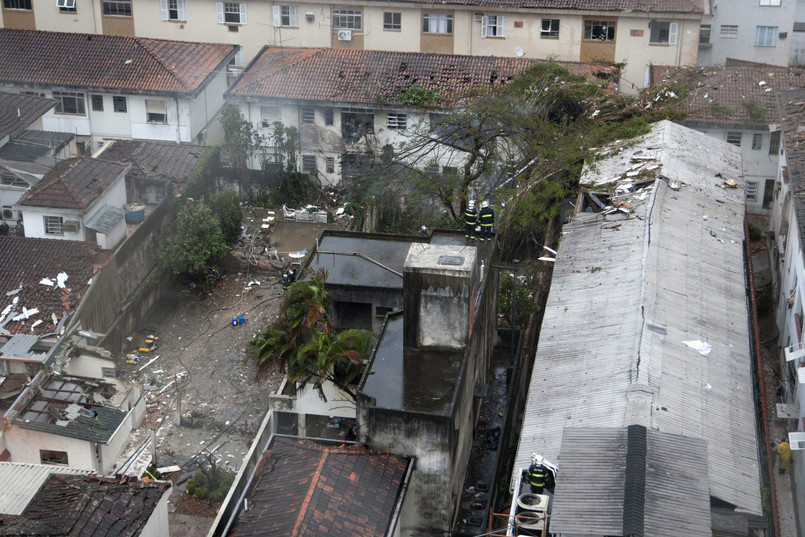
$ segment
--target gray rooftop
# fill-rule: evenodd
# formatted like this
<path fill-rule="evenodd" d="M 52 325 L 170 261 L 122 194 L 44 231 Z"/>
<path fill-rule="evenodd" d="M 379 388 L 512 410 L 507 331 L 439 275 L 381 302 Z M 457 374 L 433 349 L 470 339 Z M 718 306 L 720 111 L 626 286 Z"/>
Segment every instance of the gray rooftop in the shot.
<path fill-rule="evenodd" d="M 104 204 L 102 208 L 91 218 L 87 220 L 85 224 L 87 228 L 106 234 L 113 229 L 114 225 L 122 219 L 124 218 L 125 212 L 120 208 Z"/>
<path fill-rule="evenodd" d="M 46 361 L 50 354 L 49 349 L 42 352 L 37 352 L 34 348 L 39 341 L 40 337 L 32 334 L 15 334 L 4 344 L 0 345 L 0 360 L 5 360 L 31 362 L 45 364 Z"/>
<path fill-rule="evenodd" d="M 710 494 L 750 514 L 761 514 L 750 352 L 743 269 L 744 207 L 739 149 L 668 121 L 657 123 L 650 134 L 586 169 L 581 184 L 602 184 L 618 178 L 642 160 L 662 175 L 647 190 L 620 197 L 631 206 L 627 214 L 581 213 L 564 227 L 533 370 L 515 468 L 528 467 L 530 452 L 537 451 L 562 467 L 561 439 L 566 427 L 622 427 L 634 424 L 706 441 Z M 705 357 L 682 342 L 701 339 L 713 347 Z M 738 189 L 724 188 L 726 178 L 736 180 Z"/>
<path fill-rule="evenodd" d="M 33 131 L 26 131 L 15 137 L 7 144 L 0 148 L 0 159 L 16 161 L 34 162 L 50 154 L 51 155 L 60 149 L 70 141 L 75 136 L 70 133 L 61 132 L 32 130 Z M 56 162 L 51 159 L 50 164 L 55 167 Z"/>
<path fill-rule="evenodd" d="M 45 465 L 22 463 L 0 462 L 0 481 L 3 485 L 0 489 L 0 514 L 11 515 L 21 515 L 39 491 L 42 486 L 52 473 L 90 475 L 92 471 L 63 466 Z"/>

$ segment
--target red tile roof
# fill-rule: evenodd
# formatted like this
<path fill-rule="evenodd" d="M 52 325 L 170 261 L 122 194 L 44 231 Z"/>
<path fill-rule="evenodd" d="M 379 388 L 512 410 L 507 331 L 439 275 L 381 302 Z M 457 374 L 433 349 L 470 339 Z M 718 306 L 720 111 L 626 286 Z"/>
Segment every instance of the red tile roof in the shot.
<path fill-rule="evenodd" d="M 680 101 L 680 108 L 685 114 L 685 122 L 695 121 L 713 123 L 718 123 L 766 125 L 780 123 L 780 117 L 777 106 L 777 92 L 805 89 L 805 70 L 798 68 L 775 67 L 770 66 L 732 67 L 693 67 L 687 68 L 655 66 L 652 69 L 652 86 L 671 84 L 687 85 L 690 89 L 686 97 Z M 759 110 L 765 120 L 758 122 L 756 115 Z"/>
<path fill-rule="evenodd" d="M 23 206 L 29 206 L 74 209 L 86 209 L 122 174 L 128 169 L 128 165 L 113 163 L 87 157 L 74 157 L 63 161 L 49 172 L 18 203 Z"/>
<path fill-rule="evenodd" d="M 109 250 L 100 250 L 96 243 L 62 240 L 0 236 L 0 313 L 16 298 L 20 299 L 11 315 L 22 313 L 24 307 L 30 310 L 36 308 L 40 312 L 27 320 L 7 322 L 4 328 L 13 334 L 23 333 L 41 335 L 54 332 L 56 327 L 52 320 L 53 313 L 60 319 L 67 312 L 72 314 L 89 287 L 88 280 L 113 256 Z M 44 278 L 55 278 L 61 271 L 69 275 L 64 289 L 38 283 Z M 45 321 L 32 330 L 31 325 L 38 320 Z M 6 294 L 22 287 L 20 291 L 12 295 Z M 0 327 L 6 322 L 0 320 Z"/>
<path fill-rule="evenodd" d="M 237 45 L 171 41 L 133 37 L 7 29 L 0 29 L 0 50 L 5 51 L 0 57 L 0 82 L 15 84 L 77 87 L 104 90 L 126 90 L 151 92 L 194 93 L 202 89 L 204 82 L 234 54 Z"/>
<path fill-rule="evenodd" d="M 323 535 L 330 537 L 382 537 L 386 535 L 398 502 L 410 460 L 386 452 L 370 451 L 361 445 L 339 446 L 320 444 L 306 440 L 275 437 L 262 459 L 255 474 L 257 484 L 249 497 L 249 509 L 240 514 L 230 533 L 230 537 L 264 537 L 282 535 L 288 537 Z"/>
<path fill-rule="evenodd" d="M 28 128 L 40 117 L 57 104 L 56 100 L 20 94 L 0 92 L 0 138 L 16 135 Z"/>
<path fill-rule="evenodd" d="M 518 74 L 541 60 L 521 58 L 473 56 L 328 48 L 307 48 L 283 49 L 265 47 L 244 72 L 241 78 L 229 91 L 230 96 L 364 104 L 399 102 L 400 94 L 413 86 L 431 90 L 438 89 L 442 94 L 441 106 L 447 106 L 471 90 L 488 89 L 505 85 Z M 617 68 L 592 63 L 558 62 L 572 73 L 592 77 L 598 70 L 617 75 Z"/>
<path fill-rule="evenodd" d="M 169 486 L 167 483 L 144 483 L 124 478 L 122 480 L 76 475 L 51 474 L 48 479 L 23 513 L 18 516 L 4 516 L 0 522 L 0 535 L 38 535 L 74 537 L 84 536 L 105 537 L 134 537 L 140 535 Z"/>

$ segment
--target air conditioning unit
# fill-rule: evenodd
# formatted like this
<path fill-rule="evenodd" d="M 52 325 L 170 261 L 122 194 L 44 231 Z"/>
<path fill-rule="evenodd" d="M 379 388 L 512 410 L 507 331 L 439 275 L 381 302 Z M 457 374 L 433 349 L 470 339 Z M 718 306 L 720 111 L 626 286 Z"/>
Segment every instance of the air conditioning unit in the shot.
<path fill-rule="evenodd" d="M 10 206 L 2 206 L 2 218 L 9 221 L 17 221 L 17 210 Z"/>
<path fill-rule="evenodd" d="M 350 30 L 338 30 L 337 35 L 337 39 L 340 41 L 351 41 L 352 39 L 352 31 Z"/>
<path fill-rule="evenodd" d="M 80 229 L 80 221 L 64 221 L 62 225 L 62 231 L 66 233 L 77 233 Z"/>

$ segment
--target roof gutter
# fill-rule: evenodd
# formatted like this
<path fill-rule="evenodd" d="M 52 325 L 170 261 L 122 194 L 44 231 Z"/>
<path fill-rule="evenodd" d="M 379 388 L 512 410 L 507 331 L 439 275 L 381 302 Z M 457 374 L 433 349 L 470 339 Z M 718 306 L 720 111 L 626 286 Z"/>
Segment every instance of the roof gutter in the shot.
<path fill-rule="evenodd" d="M 404 501 L 415 464 L 415 460 L 413 457 L 409 463 L 402 485 L 395 508 L 386 533 L 386 537 L 393 537 L 399 518 L 400 512 Z"/>

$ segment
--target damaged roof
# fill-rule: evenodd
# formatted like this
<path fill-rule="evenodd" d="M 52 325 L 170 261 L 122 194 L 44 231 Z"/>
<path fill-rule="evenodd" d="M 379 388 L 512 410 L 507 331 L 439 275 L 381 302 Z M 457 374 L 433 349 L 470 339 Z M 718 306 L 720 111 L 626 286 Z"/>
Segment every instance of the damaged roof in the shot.
<path fill-rule="evenodd" d="M 68 537 L 90 535 L 97 537 L 137 537 L 146 526 L 164 495 L 171 488 L 168 483 L 145 483 L 133 478 L 118 479 L 79 475 L 69 475 L 51 474 L 47 480 L 22 514 L 18 516 L 4 516 L 0 522 L 0 535 Z"/>
<path fill-rule="evenodd" d="M 779 93 L 779 107 L 781 115 L 784 147 L 788 166 L 783 175 L 783 180 L 791 182 L 791 189 L 800 236 L 805 236 L 805 127 L 805 90 L 785 92 Z"/>
<path fill-rule="evenodd" d="M 90 475 L 94 471 L 62 466 L 22 463 L 0 462 L 0 481 L 3 485 L 0 489 L 0 514 L 9 515 L 20 515 L 39 491 L 42 486 L 49 478 L 53 474 Z"/>
<path fill-rule="evenodd" d="M 314 442 L 310 440 L 274 436 L 255 471 L 256 485 L 248 497 L 248 510 L 241 512 L 228 535 L 232 537 L 251 537 L 325 535 L 332 537 L 381 537 L 390 535 L 395 516 L 403 501 L 403 493 L 410 460 L 384 451 L 371 451 L 363 444 L 352 445 Z"/>
<path fill-rule="evenodd" d="M 132 91 L 140 93 L 160 93 L 197 94 L 203 89 L 209 79 L 233 57 L 238 45 L 163 40 L 137 37 L 25 30 L 2 28 L 0 32 L 0 49 L 15 53 L 0 55 L 0 83 L 41 87 L 61 86 L 103 91 Z"/>
<path fill-rule="evenodd" d="M 651 66 L 652 86 L 681 85 L 691 88 L 679 102 L 679 108 L 686 114 L 682 124 L 718 124 L 753 125 L 768 131 L 769 124 L 779 124 L 780 116 L 777 106 L 777 92 L 805 89 L 805 70 L 794 67 L 755 66 L 737 67 L 681 67 Z"/>
<path fill-rule="evenodd" d="M 517 75 L 529 67 L 546 61 L 524 58 L 474 56 L 332 48 L 274 48 L 264 47 L 246 68 L 241 77 L 227 93 L 231 97 L 304 100 L 314 102 L 339 102 L 382 107 L 384 103 L 399 103 L 401 95 L 413 86 L 428 90 L 439 90 L 442 99 L 438 106 L 448 107 L 472 90 L 487 90 L 507 84 Z M 574 74 L 595 78 L 599 72 L 607 78 L 617 77 L 617 67 L 592 63 L 556 62 Z"/>
<path fill-rule="evenodd" d="M 57 104 L 56 100 L 35 96 L 4 92 L 0 92 L 0 139 L 9 136 L 15 136 L 26 129 L 43 115 Z M 5 54 L 2 56 L 13 56 L 13 54 Z"/>
<path fill-rule="evenodd" d="M 744 198 L 740 149 L 669 121 L 661 121 L 646 136 L 603 150 L 594 166 L 585 167 L 581 183 L 610 198 L 605 211 L 579 213 L 563 229 L 532 374 L 515 468 L 527 468 L 533 451 L 562 466 L 561 440 L 566 427 L 621 427 L 635 425 L 704 440 L 707 444 L 709 494 L 748 514 L 761 514 L 751 359 L 744 282 Z M 615 197 L 616 186 L 634 185 Z M 646 173 L 647 186 L 640 190 L 641 173 Z M 666 470 L 676 471 L 673 463 Z"/>
<path fill-rule="evenodd" d="M 47 169 L 53 166 L 55 160 L 53 155 L 71 141 L 75 135 L 70 133 L 49 131 L 28 130 L 15 137 L 0 149 L 0 160 L 31 162 L 38 162 L 42 165 L 49 165 Z M 41 158 L 47 156 L 47 159 Z"/>
<path fill-rule="evenodd" d="M 50 171 L 19 201 L 19 205 L 28 206 L 73 209 L 85 209 L 92 205 L 114 181 L 127 171 L 128 165 L 118 164 L 87 157 L 73 157 L 62 161 Z"/>
<path fill-rule="evenodd" d="M 101 250 L 95 243 L 87 242 L 4 236 L 0 236 L 0 292 L 0 333 L 44 335 L 55 332 L 64 315 L 74 311 L 89 288 L 89 280 L 113 257 L 109 250 Z M 63 288 L 58 285 L 56 279 L 61 272 L 68 275 Z M 26 317 L 13 320 L 26 311 L 30 314 Z M 41 283 L 47 278 L 53 285 Z M 53 315 L 58 320 L 54 324 Z"/>
<path fill-rule="evenodd" d="M 161 142 L 134 140 L 117 140 L 96 157 L 102 160 L 112 162 L 133 164 L 129 173 L 139 173 L 147 177 L 159 176 L 168 179 L 179 185 L 185 184 L 191 173 L 207 152 L 212 149 L 208 146 L 169 142 Z"/>

